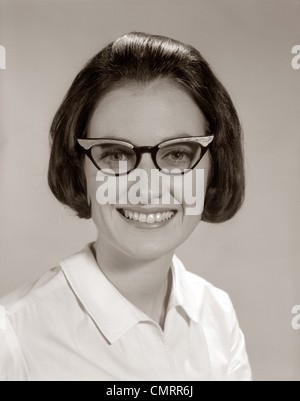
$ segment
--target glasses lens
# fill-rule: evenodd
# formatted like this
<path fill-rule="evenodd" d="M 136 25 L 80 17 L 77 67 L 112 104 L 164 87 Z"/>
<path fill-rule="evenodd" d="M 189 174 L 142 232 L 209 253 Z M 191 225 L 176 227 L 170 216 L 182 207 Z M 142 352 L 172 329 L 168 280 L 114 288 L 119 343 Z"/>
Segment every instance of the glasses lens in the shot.
<path fill-rule="evenodd" d="M 103 144 L 94 145 L 91 150 L 91 154 L 93 159 L 97 165 L 105 174 L 106 171 L 109 175 L 109 171 L 113 170 L 114 174 L 124 174 L 133 169 L 135 165 L 136 161 L 136 154 L 131 148 L 121 144 L 112 143 L 112 144 L 107 143 Z"/>
<path fill-rule="evenodd" d="M 200 160 L 201 154 L 201 147 L 198 143 L 194 142 L 177 142 L 175 143 L 167 144 L 158 150 L 156 158 L 158 166 L 162 169 L 165 169 L 170 171 L 174 169 L 178 169 L 183 172 L 185 169 L 189 169 L 193 167 Z"/>

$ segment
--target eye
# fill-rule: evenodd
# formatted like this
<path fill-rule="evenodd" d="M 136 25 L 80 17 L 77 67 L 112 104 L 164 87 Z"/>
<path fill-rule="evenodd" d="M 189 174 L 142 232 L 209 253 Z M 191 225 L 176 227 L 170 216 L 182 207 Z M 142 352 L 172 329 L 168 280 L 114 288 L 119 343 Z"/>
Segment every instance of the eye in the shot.
<path fill-rule="evenodd" d="M 115 151 L 108 151 L 104 152 L 101 156 L 101 160 L 103 160 L 115 162 L 126 160 L 128 159 L 128 155 L 125 153 L 121 151 L 113 150 Z"/>
<path fill-rule="evenodd" d="M 132 160 L 135 156 L 134 152 L 130 149 L 124 146 L 120 146 L 110 145 L 104 144 L 106 145 L 101 145 L 95 146 L 92 150 L 92 154 L 94 158 L 97 162 L 110 163 L 117 163 L 121 161 L 128 161 Z"/>
<path fill-rule="evenodd" d="M 183 162 L 191 160 L 192 156 L 192 152 L 191 152 L 186 149 L 182 150 L 183 149 L 175 149 L 165 152 L 162 156 L 162 158 L 167 159 L 170 161 L 175 162 Z"/>

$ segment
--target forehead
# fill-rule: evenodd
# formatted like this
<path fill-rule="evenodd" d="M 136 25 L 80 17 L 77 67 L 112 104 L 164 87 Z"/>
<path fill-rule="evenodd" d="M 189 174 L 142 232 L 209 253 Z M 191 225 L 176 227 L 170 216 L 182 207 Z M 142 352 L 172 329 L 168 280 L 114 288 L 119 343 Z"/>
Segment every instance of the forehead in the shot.
<path fill-rule="evenodd" d="M 137 145 L 150 144 L 154 144 L 166 139 L 182 136 L 196 136 L 205 135 L 205 128 L 206 124 L 205 119 L 200 109 L 189 94 L 178 84 L 165 79 L 161 79 L 144 85 L 135 83 L 128 83 L 121 87 L 112 90 L 103 97 L 97 106 L 91 118 L 89 129 L 89 136 L 94 138 L 105 137 L 127 140 Z"/>

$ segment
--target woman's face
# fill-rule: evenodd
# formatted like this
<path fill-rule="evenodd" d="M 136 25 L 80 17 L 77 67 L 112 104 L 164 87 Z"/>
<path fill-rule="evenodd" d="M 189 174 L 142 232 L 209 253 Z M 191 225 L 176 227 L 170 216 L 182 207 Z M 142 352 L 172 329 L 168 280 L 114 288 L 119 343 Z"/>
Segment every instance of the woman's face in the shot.
<path fill-rule="evenodd" d="M 181 200 L 178 191 L 178 185 L 171 181 L 169 185 L 151 187 L 151 170 L 156 169 L 149 153 L 143 153 L 138 169 L 143 169 L 149 179 L 140 186 L 139 195 L 144 201 L 137 205 L 131 204 L 129 195 L 125 205 L 120 203 L 117 196 L 117 201 L 100 205 L 96 198 L 97 191 L 104 183 L 96 180 L 98 170 L 87 157 L 85 167 L 88 192 L 91 203 L 93 220 L 98 230 L 98 239 L 105 249 L 109 249 L 118 254 L 141 260 L 147 260 L 156 258 L 171 252 L 188 238 L 197 225 L 201 220 L 201 213 L 194 215 L 186 212 L 191 205 L 187 203 L 182 191 Z M 181 137 L 206 135 L 206 122 L 199 108 L 188 94 L 177 85 L 167 80 L 161 80 L 145 85 L 129 84 L 111 91 L 102 98 L 91 119 L 88 138 L 108 138 L 124 140 L 138 146 L 154 146 L 165 140 Z M 208 151 L 190 174 L 191 180 L 188 185 L 193 186 L 194 194 L 197 181 L 204 199 L 210 165 L 210 157 Z M 125 176 L 128 195 L 135 183 L 127 180 L 130 175 Z M 204 169 L 204 182 L 199 182 L 199 169 Z M 120 178 L 108 178 L 114 186 Z M 169 196 L 170 202 L 165 203 Z M 185 173 L 180 180 L 184 179 Z"/>

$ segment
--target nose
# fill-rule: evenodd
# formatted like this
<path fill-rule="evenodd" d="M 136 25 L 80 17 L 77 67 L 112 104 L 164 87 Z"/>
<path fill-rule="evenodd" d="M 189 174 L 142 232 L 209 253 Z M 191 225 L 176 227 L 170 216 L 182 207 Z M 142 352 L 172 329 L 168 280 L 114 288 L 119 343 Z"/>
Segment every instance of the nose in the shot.
<path fill-rule="evenodd" d="M 157 169 L 153 162 L 152 158 L 150 153 L 146 152 L 145 152 L 141 155 L 141 159 L 139 164 L 137 167 L 137 168 L 142 169 L 147 172 L 148 175 L 151 174 L 151 170 L 156 169 Z"/>
<path fill-rule="evenodd" d="M 136 173 L 138 178 L 139 199 L 141 204 L 148 204 L 155 203 L 159 202 L 161 196 L 159 186 L 155 185 L 152 181 L 152 176 L 151 171 L 156 170 L 157 172 L 157 169 L 153 162 L 152 158 L 150 153 L 145 153 L 141 154 L 141 159 L 139 164 L 136 169 L 131 172 L 135 175 Z M 130 186 L 137 185 L 134 181 Z"/>

